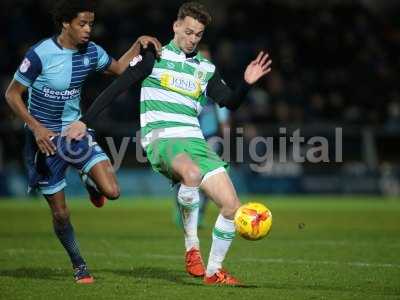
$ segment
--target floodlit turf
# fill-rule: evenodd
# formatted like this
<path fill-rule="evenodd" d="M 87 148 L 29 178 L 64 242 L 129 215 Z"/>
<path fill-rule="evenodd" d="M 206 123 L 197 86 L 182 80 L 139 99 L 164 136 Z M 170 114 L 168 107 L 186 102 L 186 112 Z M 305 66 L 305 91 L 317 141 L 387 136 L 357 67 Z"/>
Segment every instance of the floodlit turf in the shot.
<path fill-rule="evenodd" d="M 124 199 L 111 203 L 100 209 L 95 208 L 87 201 L 70 201 L 73 222 L 84 255 L 97 282 L 90 286 L 79 286 L 74 284 L 68 259 L 52 232 L 49 210 L 43 201 L 0 201 L 0 299 L 233 299 L 400 299 L 400 200 L 396 199 L 335 197 L 305 197 L 291 198 L 269 197 L 266 203 L 273 213 L 273 226 L 270 236 L 263 240 L 252 242 L 236 237 L 224 265 L 248 286 L 243 288 L 215 287 L 203 286 L 201 280 L 189 277 L 184 273 L 183 258 L 183 240 L 180 230 L 172 223 L 172 201 L 144 199 L 135 201 Z M 210 232 L 217 212 L 213 207 L 208 212 L 205 228 L 200 230 L 203 257 L 207 261 L 210 244 Z M 260 200 L 260 197 L 246 200 Z"/>

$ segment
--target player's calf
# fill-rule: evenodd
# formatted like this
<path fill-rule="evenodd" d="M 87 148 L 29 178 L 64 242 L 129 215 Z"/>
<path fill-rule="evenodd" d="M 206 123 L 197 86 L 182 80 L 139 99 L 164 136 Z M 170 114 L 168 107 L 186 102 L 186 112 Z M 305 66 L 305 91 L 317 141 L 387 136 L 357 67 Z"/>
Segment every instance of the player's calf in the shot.
<path fill-rule="evenodd" d="M 220 213 L 224 218 L 232 220 L 236 211 L 241 206 L 240 202 L 233 185 L 224 168 L 219 168 L 206 174 L 203 179 L 201 183 L 200 187 L 205 193 L 220 209 Z"/>
<path fill-rule="evenodd" d="M 53 222 L 55 225 L 56 226 L 63 227 L 70 223 L 70 213 L 68 209 L 62 209 L 64 210 L 60 210 L 52 211 Z"/>
<path fill-rule="evenodd" d="M 105 203 L 107 199 L 98 189 L 96 184 L 95 183 L 87 174 L 81 172 L 80 177 L 85 187 L 88 192 L 90 201 L 91 201 L 94 206 L 99 208 L 103 206 L 104 206 Z"/>
<path fill-rule="evenodd" d="M 119 198 L 120 196 L 120 190 L 118 185 L 114 182 L 110 182 L 110 183 L 100 186 L 100 191 L 107 199 L 111 200 L 115 200 Z"/>
<path fill-rule="evenodd" d="M 85 186 L 89 194 L 90 199 L 93 204 L 98 208 L 104 206 L 107 199 L 111 200 L 115 200 L 119 198 L 120 194 L 119 188 L 117 184 L 115 183 L 104 184 L 98 187 L 94 181 L 90 177 L 90 176 L 84 173 L 80 174 L 81 179 Z"/>
<path fill-rule="evenodd" d="M 85 183 L 94 188 L 98 195 L 98 197 L 102 196 L 110 200 L 115 200 L 119 198 L 120 194 L 120 190 L 112 167 L 109 160 L 105 160 L 96 164 L 92 167 L 87 175 L 87 179 L 82 178 Z M 95 192 L 88 189 L 90 195 L 95 196 Z"/>
<path fill-rule="evenodd" d="M 82 256 L 81 256 L 77 240 L 76 239 L 73 226 L 70 222 L 69 213 L 68 209 L 64 206 L 58 206 L 51 202 L 51 207 L 52 211 L 54 232 L 60 242 L 66 251 L 69 257 L 74 268 L 77 268 L 78 266 L 85 265 L 85 262 Z"/>
<path fill-rule="evenodd" d="M 220 210 L 221 215 L 228 219 L 232 220 L 233 219 L 236 212 L 240 206 L 241 205 L 239 199 L 235 197 L 231 197 L 233 198 L 229 199 L 225 202 L 223 202 L 223 204 Z"/>

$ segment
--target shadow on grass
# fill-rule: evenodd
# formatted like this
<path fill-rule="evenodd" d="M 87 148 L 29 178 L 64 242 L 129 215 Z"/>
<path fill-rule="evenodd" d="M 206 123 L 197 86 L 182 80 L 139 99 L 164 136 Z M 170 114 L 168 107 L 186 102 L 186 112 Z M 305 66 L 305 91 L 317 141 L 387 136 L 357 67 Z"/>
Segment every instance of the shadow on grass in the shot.
<path fill-rule="evenodd" d="M 165 268 L 157 267 L 135 267 L 137 268 L 123 269 L 109 269 L 97 270 L 103 272 L 110 272 L 120 276 L 124 276 L 128 277 L 132 279 L 158 279 L 167 281 L 182 285 L 191 286 L 199 286 L 210 287 L 203 284 L 202 278 L 197 278 L 189 277 L 185 272 L 178 270 L 174 270 Z M 228 287 L 231 288 L 259 288 L 255 285 L 240 285 L 242 286 Z"/>
<path fill-rule="evenodd" d="M 157 267 L 133 267 L 135 268 L 123 269 L 93 269 L 93 274 L 96 280 L 104 280 L 108 277 L 103 273 L 111 273 L 115 275 L 127 277 L 130 279 L 142 280 L 151 279 L 168 281 L 179 285 L 211 287 L 203 284 L 202 282 L 202 278 L 196 278 L 190 277 L 183 271 Z M 72 270 L 44 268 L 39 267 L 37 268 L 21 268 L 4 270 L 0 270 L 0 277 L 10 277 L 18 279 L 26 278 L 29 279 L 64 281 L 68 278 L 72 278 Z M 259 288 L 259 286 L 251 285 L 242 285 L 244 286 L 227 287 L 225 286 L 220 288 Z"/>
<path fill-rule="evenodd" d="M 71 271 L 60 269 L 42 268 L 21 268 L 5 270 L 0 270 L 0 277 L 11 277 L 19 279 L 24 278 L 36 279 L 49 280 L 65 280 L 68 276 L 72 278 L 72 269 Z"/>
<path fill-rule="evenodd" d="M 127 269 L 106 269 L 98 270 L 96 271 L 112 273 L 116 275 L 128 277 L 132 279 L 158 279 L 180 284 L 194 286 L 202 286 L 201 280 L 200 278 L 198 283 L 190 281 L 190 278 L 186 274 L 181 271 L 170 269 L 158 267 L 135 267 Z"/>

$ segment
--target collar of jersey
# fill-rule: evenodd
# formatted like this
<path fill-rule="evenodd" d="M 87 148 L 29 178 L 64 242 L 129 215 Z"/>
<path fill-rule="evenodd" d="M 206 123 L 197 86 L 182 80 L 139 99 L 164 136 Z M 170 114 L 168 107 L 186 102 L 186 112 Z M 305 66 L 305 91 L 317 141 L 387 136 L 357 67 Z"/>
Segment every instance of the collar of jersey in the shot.
<path fill-rule="evenodd" d="M 78 49 L 73 49 L 65 48 L 61 45 L 58 43 L 57 39 L 57 35 L 53 35 L 51 39 L 60 50 L 68 52 L 75 53 L 79 51 Z"/>
<path fill-rule="evenodd" d="M 174 42 L 172 39 L 168 45 L 171 49 L 174 52 L 179 55 L 181 55 L 185 57 L 187 59 L 191 58 L 192 59 L 196 59 L 199 63 L 201 60 L 201 54 L 196 50 L 193 54 L 193 55 L 188 57 Z"/>

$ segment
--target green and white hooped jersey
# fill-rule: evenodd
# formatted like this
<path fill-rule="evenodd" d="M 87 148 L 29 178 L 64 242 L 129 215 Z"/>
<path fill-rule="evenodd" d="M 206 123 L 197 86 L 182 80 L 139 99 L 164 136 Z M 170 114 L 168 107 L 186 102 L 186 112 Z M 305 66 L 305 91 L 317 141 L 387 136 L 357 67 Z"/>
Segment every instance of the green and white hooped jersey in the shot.
<path fill-rule="evenodd" d="M 198 116 L 206 102 L 205 92 L 208 82 L 215 72 L 215 66 L 198 52 L 195 56 L 189 58 L 171 41 L 169 44 L 163 47 L 161 58 L 155 62 L 152 72 L 142 83 L 141 92 L 140 112 L 141 130 L 141 144 L 145 148 L 154 141 L 160 138 L 204 138 L 199 125 Z"/>

